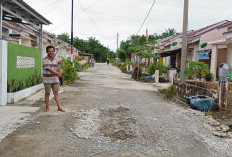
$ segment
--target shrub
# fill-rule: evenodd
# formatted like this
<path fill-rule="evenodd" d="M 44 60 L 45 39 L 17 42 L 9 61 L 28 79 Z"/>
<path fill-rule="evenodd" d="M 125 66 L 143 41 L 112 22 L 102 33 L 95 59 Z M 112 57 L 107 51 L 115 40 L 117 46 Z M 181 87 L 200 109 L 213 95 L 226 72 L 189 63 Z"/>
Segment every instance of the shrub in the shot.
<path fill-rule="evenodd" d="M 120 68 L 120 69 L 123 73 L 127 73 L 127 64 L 122 64 Z"/>
<path fill-rule="evenodd" d="M 140 65 L 139 69 L 139 75 L 138 72 L 138 66 L 135 66 L 132 72 L 132 78 L 136 79 L 140 79 L 142 74 L 142 69 Z M 138 77 L 137 78 L 137 76 L 138 76 Z"/>
<path fill-rule="evenodd" d="M 87 59 L 84 57 L 80 57 L 77 59 L 78 61 L 85 60 Z"/>
<path fill-rule="evenodd" d="M 63 70 L 62 74 L 64 78 L 64 83 L 70 83 L 77 79 L 78 79 L 78 75 L 76 71 L 75 72 L 75 68 L 71 65 L 71 61 L 68 57 L 68 59 L 64 60 L 63 61 L 61 64 L 61 69 Z M 75 66 L 75 63 L 74 64 Z"/>
<path fill-rule="evenodd" d="M 37 71 L 34 76 L 33 74 L 33 76 L 28 78 L 29 79 L 23 80 L 18 81 L 14 79 L 13 79 L 7 82 L 7 92 L 12 93 L 12 92 L 16 92 L 30 87 L 38 84 L 42 83 L 42 77 L 40 73 L 38 75 Z"/>
<path fill-rule="evenodd" d="M 110 63 L 114 66 L 117 67 L 117 62 L 118 61 L 114 60 Z"/>
<path fill-rule="evenodd" d="M 177 90 L 172 84 L 164 93 L 165 97 L 169 99 L 173 98 L 173 96 L 175 96 L 177 94 Z"/>
<path fill-rule="evenodd" d="M 194 62 L 190 61 L 192 62 L 188 62 L 188 68 L 186 68 L 185 73 L 186 71 L 186 76 L 190 79 L 194 78 L 192 77 L 199 78 L 204 78 L 209 71 L 209 65 L 204 63 L 205 62 Z"/>
<path fill-rule="evenodd" d="M 83 69 L 82 65 L 76 60 L 74 60 L 75 70 L 78 71 L 82 71 Z"/>
<path fill-rule="evenodd" d="M 89 69 L 89 64 L 87 63 L 86 62 L 83 66 L 83 71 L 87 71 L 85 70 Z"/>
<path fill-rule="evenodd" d="M 148 67 L 148 72 L 151 76 L 152 75 L 155 73 L 155 70 L 159 70 L 159 75 L 161 75 L 165 73 L 169 73 L 168 72 L 170 68 L 170 66 L 165 66 L 160 63 L 155 63 L 157 64 L 151 64 L 149 68 Z"/>

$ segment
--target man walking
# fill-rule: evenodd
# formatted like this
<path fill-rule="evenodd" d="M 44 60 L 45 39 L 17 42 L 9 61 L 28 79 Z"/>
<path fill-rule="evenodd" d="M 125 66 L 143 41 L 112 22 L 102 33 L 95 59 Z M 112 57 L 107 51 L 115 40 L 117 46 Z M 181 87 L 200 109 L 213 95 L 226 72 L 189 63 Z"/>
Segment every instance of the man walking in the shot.
<path fill-rule="evenodd" d="M 43 81 L 45 88 L 45 99 L 46 107 L 45 112 L 48 112 L 49 110 L 49 98 L 51 91 L 52 88 L 55 99 L 56 103 L 57 103 L 58 111 L 65 112 L 61 107 L 60 100 L 59 101 L 58 91 L 60 90 L 59 79 L 59 78 L 63 78 L 63 76 L 57 72 L 58 66 L 57 61 L 54 56 L 55 50 L 56 49 L 52 46 L 47 46 L 46 49 L 47 56 L 44 58 L 43 59 Z"/>

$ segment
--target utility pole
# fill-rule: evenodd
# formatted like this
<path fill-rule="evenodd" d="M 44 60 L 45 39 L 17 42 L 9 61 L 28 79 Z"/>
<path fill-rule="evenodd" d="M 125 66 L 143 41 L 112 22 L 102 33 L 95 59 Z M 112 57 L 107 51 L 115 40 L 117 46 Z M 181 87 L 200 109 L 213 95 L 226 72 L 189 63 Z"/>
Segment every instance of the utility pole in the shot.
<path fill-rule="evenodd" d="M 117 33 L 117 45 L 116 56 L 118 59 L 118 43 L 119 37 L 119 33 Z"/>
<path fill-rule="evenodd" d="M 183 84 L 186 80 L 186 73 L 185 75 L 186 64 L 187 48 L 187 38 L 188 22 L 188 14 L 189 0 L 184 0 L 184 6 L 183 21 L 183 28 L 182 41 L 182 45 L 181 60 L 181 71 L 180 80 Z"/>
<path fill-rule="evenodd" d="M 71 12 L 71 64 L 73 67 L 73 0 L 72 0 L 72 4 L 71 9 L 72 7 Z"/>
<path fill-rule="evenodd" d="M 2 1 L 0 1 L 0 40 L 2 40 L 2 29 L 3 23 L 2 18 L 3 20 L 3 8 Z"/>

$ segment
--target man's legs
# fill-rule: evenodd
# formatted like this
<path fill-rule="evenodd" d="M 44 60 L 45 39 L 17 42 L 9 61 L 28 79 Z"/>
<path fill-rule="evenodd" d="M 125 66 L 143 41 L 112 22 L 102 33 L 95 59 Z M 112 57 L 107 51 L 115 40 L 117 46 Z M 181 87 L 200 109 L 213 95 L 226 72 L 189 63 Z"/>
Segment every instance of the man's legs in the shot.
<path fill-rule="evenodd" d="M 55 100 L 57 104 L 58 110 L 58 111 L 65 112 L 61 107 L 60 101 L 59 97 L 58 92 L 60 89 L 60 85 L 58 84 L 53 84 L 52 87 Z"/>
<path fill-rule="evenodd" d="M 58 111 L 65 112 L 67 111 L 65 111 L 61 108 L 60 99 L 59 101 L 58 91 L 53 91 L 56 103 L 57 103 Z"/>
<path fill-rule="evenodd" d="M 49 110 L 49 99 L 50 93 L 45 93 L 45 99 L 46 107 L 45 112 L 48 112 Z"/>
<path fill-rule="evenodd" d="M 49 98 L 51 90 L 51 85 L 47 84 L 45 84 L 45 101 L 46 107 L 45 112 L 48 112 L 49 110 Z"/>

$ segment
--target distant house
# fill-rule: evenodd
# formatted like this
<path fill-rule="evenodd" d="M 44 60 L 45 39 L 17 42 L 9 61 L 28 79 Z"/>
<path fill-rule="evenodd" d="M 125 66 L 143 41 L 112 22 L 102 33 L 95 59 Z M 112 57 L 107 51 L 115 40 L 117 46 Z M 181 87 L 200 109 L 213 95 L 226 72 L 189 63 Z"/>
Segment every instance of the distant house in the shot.
<path fill-rule="evenodd" d="M 3 38 L 8 41 L 14 43 L 30 47 L 39 48 L 39 32 L 40 30 L 34 27 L 29 25 L 25 25 L 12 22 L 4 21 L 3 22 Z M 50 33 L 46 31 L 43 31 L 43 38 L 42 43 L 43 57 L 47 56 L 46 55 L 46 48 L 48 45 L 52 45 L 55 47 L 57 54 L 56 56 L 60 56 L 66 58 L 69 56 L 70 56 L 71 46 L 71 45 L 61 40 L 57 39 L 55 35 Z M 74 56 L 79 56 L 78 51 L 75 47 L 74 50 Z"/>
<path fill-rule="evenodd" d="M 9 84 L 14 80 L 20 82 L 27 81 L 35 76 L 40 75 L 42 70 L 42 59 L 46 54 L 45 49 L 47 45 L 53 45 L 55 48 L 58 56 L 67 57 L 70 53 L 70 44 L 64 42 L 56 38 L 56 36 L 48 32 L 44 31 L 42 25 L 48 25 L 52 23 L 37 12 L 22 0 L 0 0 L 0 65 L 0 105 L 5 105 L 8 101 L 8 97 L 7 90 L 13 85 Z M 74 56 L 78 54 L 78 50 L 74 48 Z M 42 55 L 41 50 L 43 53 Z"/>
<path fill-rule="evenodd" d="M 212 61 L 211 72 L 215 75 L 214 80 L 216 80 L 216 77 L 217 71 L 221 63 L 225 63 L 229 64 L 232 69 L 232 21 L 228 22 L 216 29 L 221 32 L 222 32 L 223 37 L 222 39 L 218 39 L 212 40 L 209 44 L 212 48 L 212 54 L 211 63 Z"/>
<path fill-rule="evenodd" d="M 209 65 L 211 71 L 215 76 L 216 78 L 216 72 L 217 68 L 225 59 L 223 61 L 223 56 L 218 57 L 218 61 L 219 65 L 215 65 L 215 61 L 213 59 L 213 52 L 215 48 L 212 44 L 209 44 L 213 41 L 217 41 L 226 40 L 225 31 L 226 33 L 226 26 L 230 24 L 231 24 L 231 22 L 227 20 L 225 20 L 205 27 L 197 30 L 192 30 L 188 31 L 188 38 L 187 59 L 189 61 L 198 61 L 203 62 Z M 160 53 L 163 58 L 163 64 L 166 65 L 170 65 L 171 67 L 175 67 L 180 68 L 181 62 L 182 40 L 182 34 L 178 35 L 169 37 L 158 41 L 158 43 L 161 49 L 161 53 Z M 222 44 L 220 45 L 219 45 L 217 50 L 221 54 L 225 54 L 227 50 L 227 46 L 226 46 Z"/>

